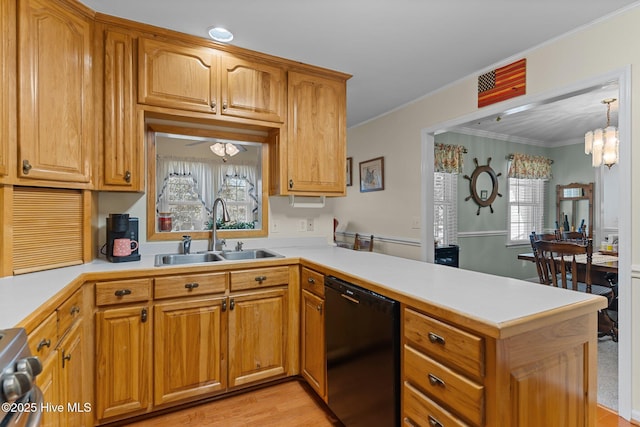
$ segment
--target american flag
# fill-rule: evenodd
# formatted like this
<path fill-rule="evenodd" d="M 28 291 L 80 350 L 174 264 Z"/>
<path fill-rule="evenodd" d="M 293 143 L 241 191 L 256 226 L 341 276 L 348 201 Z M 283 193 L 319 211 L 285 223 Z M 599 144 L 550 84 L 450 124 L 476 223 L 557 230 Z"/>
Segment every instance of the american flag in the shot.
<path fill-rule="evenodd" d="M 491 104 L 522 95 L 526 93 L 526 59 L 522 59 L 509 65 L 493 70 L 478 77 L 478 107 L 480 108 Z"/>

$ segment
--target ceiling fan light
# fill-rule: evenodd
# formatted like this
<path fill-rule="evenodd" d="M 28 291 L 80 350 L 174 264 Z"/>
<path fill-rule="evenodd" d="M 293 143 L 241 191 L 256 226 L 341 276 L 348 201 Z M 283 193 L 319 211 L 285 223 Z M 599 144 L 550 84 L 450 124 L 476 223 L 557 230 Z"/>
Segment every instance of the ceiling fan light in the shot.
<path fill-rule="evenodd" d="M 233 144 L 229 143 L 227 143 L 225 149 L 227 155 L 232 156 L 233 156 L 239 153 L 240 150 Z"/>
<path fill-rule="evenodd" d="M 221 143 L 218 142 L 210 146 L 211 151 L 215 154 L 221 157 L 224 157 L 226 153 L 225 152 L 225 144 Z"/>

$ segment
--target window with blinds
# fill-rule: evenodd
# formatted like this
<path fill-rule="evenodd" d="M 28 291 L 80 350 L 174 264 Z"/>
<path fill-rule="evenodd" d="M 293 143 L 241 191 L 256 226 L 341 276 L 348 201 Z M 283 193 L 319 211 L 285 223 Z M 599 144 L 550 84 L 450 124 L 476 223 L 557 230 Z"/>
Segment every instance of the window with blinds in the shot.
<path fill-rule="evenodd" d="M 457 174 L 434 172 L 434 239 L 440 245 L 453 245 L 457 244 L 458 229 L 457 222 L 457 184 L 458 178 Z"/>
<path fill-rule="evenodd" d="M 544 228 L 544 218 L 546 195 L 549 181 L 541 179 L 528 179 L 508 178 L 509 193 L 508 201 L 509 205 L 508 218 L 509 243 L 514 244 L 529 243 L 529 235 L 533 232 L 542 233 Z"/>

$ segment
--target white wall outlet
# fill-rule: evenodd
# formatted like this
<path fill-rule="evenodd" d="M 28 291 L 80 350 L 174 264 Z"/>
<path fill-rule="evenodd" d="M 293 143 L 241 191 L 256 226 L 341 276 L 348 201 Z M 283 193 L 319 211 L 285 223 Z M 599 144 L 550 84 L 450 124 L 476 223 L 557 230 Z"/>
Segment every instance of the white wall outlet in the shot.
<path fill-rule="evenodd" d="M 299 222 L 298 231 L 301 232 L 306 232 L 307 230 L 307 223 L 305 219 L 300 219 Z"/>
<path fill-rule="evenodd" d="M 276 220 L 272 220 L 274 221 L 271 221 L 271 231 L 274 233 L 278 233 L 280 230 L 280 222 Z"/>
<path fill-rule="evenodd" d="M 420 229 L 421 227 L 420 222 L 420 218 L 415 216 L 413 218 L 412 216 L 411 228 L 414 229 Z"/>
<path fill-rule="evenodd" d="M 308 218 L 306 221 L 306 227 L 307 231 L 314 231 L 314 218 Z"/>

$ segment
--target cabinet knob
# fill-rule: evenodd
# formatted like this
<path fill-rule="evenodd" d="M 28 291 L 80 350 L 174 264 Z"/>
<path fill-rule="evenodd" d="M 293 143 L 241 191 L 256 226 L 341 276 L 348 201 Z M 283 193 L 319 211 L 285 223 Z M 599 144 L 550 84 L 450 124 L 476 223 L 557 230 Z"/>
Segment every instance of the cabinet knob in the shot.
<path fill-rule="evenodd" d="M 148 312 L 147 308 L 143 308 L 141 311 L 141 322 L 144 323 L 148 320 Z"/>
<path fill-rule="evenodd" d="M 227 109 L 227 103 L 225 100 L 223 103 L 222 109 L 225 110 Z"/>
<path fill-rule="evenodd" d="M 230 310 L 234 310 L 235 306 L 235 300 L 233 299 L 230 300 L 229 308 Z"/>
<path fill-rule="evenodd" d="M 31 166 L 28 160 L 23 160 L 22 163 L 22 169 L 24 174 L 27 175 L 28 175 L 30 170 L 32 169 L 32 164 Z"/>
<path fill-rule="evenodd" d="M 74 316 L 80 313 L 80 307 L 75 305 L 70 309 L 70 315 L 73 316 Z"/>
<path fill-rule="evenodd" d="M 226 298 L 222 303 L 222 310 L 224 313 L 227 309 L 227 303 Z"/>
<path fill-rule="evenodd" d="M 437 420 L 437 419 L 430 415 L 428 417 L 429 426 L 432 427 L 443 427 L 443 424 Z"/>
<path fill-rule="evenodd" d="M 215 101 L 212 101 L 210 105 L 213 112 L 217 111 L 216 110 L 217 105 Z"/>
<path fill-rule="evenodd" d="M 319 313 L 322 314 L 322 304 L 318 304 L 316 308 Z"/>
<path fill-rule="evenodd" d="M 130 183 L 131 181 L 131 176 L 132 176 L 130 171 L 126 171 L 124 175 L 124 178 L 125 182 Z"/>
<path fill-rule="evenodd" d="M 315 284 L 315 279 L 311 277 L 309 277 L 307 281 L 308 281 L 309 284 Z"/>
<path fill-rule="evenodd" d="M 292 189 L 294 185 L 294 183 L 292 179 L 290 179 L 289 182 L 289 189 Z"/>

